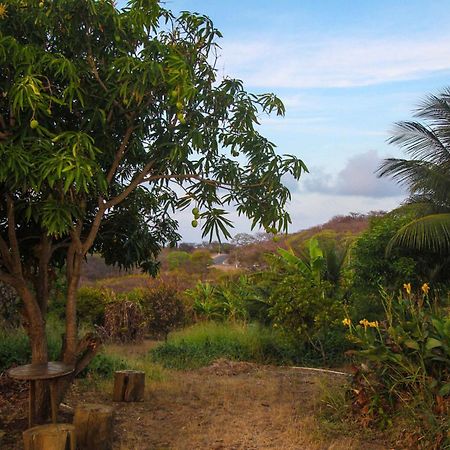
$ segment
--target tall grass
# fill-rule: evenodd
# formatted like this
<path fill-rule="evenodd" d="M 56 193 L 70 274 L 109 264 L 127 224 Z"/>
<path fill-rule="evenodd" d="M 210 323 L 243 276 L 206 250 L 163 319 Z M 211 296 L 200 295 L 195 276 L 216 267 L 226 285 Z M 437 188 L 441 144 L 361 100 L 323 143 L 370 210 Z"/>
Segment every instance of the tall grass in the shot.
<path fill-rule="evenodd" d="M 272 364 L 292 364 L 297 362 L 298 350 L 293 343 L 286 340 L 283 336 L 272 329 L 255 324 L 204 322 L 171 334 L 167 342 L 151 351 L 152 360 L 162 363 L 164 367 L 179 369 L 191 369 L 208 365 L 217 358 L 223 357 L 235 360 Z"/>

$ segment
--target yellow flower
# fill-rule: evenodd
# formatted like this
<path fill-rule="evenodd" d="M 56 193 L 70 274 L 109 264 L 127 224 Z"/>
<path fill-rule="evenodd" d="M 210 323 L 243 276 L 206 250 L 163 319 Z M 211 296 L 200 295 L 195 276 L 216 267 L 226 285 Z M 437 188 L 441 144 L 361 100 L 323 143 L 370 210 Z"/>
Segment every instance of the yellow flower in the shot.
<path fill-rule="evenodd" d="M 429 283 L 424 283 L 421 288 L 422 292 L 423 290 L 424 295 L 428 295 L 429 290 L 430 288 L 428 284 Z"/>
<path fill-rule="evenodd" d="M 364 327 L 366 330 L 369 325 L 369 321 L 366 319 L 361 319 L 359 323 L 364 326 Z"/>
<path fill-rule="evenodd" d="M 406 283 L 402 285 L 404 286 L 403 287 L 408 295 L 412 294 L 411 293 L 411 283 Z"/>
<path fill-rule="evenodd" d="M 374 322 L 369 322 L 368 325 L 369 327 L 374 328 L 378 328 L 379 326 L 379 322 L 377 321 L 372 321 Z"/>
<path fill-rule="evenodd" d="M 7 17 L 7 8 L 5 4 L 1 3 L 0 4 L 0 19 L 5 19 L 3 18 Z"/>
<path fill-rule="evenodd" d="M 346 318 L 342 320 L 343 325 L 346 326 L 350 327 L 351 323 L 351 320 L 348 318 Z"/>

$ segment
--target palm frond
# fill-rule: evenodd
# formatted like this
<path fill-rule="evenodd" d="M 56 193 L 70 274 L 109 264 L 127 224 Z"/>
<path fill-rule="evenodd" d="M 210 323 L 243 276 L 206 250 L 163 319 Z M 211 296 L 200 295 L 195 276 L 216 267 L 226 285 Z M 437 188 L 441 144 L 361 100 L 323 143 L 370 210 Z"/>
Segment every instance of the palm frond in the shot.
<path fill-rule="evenodd" d="M 432 129 L 417 122 L 412 122 L 407 121 L 395 123 L 394 134 L 388 141 L 388 143 L 398 145 L 403 148 L 412 158 L 430 162 L 437 164 L 442 164 L 450 161 L 450 149 L 443 143 Z"/>
<path fill-rule="evenodd" d="M 389 254 L 394 246 L 398 246 L 421 251 L 431 251 L 435 253 L 450 254 L 450 212 L 443 214 L 433 214 L 413 220 L 398 230 L 397 234 L 390 240 L 385 253 Z"/>

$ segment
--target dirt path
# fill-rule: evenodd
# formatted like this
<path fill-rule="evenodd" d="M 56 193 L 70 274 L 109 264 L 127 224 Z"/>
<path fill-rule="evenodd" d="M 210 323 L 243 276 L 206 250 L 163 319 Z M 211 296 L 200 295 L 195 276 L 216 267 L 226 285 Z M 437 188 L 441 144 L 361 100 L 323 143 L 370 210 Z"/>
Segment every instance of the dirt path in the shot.
<path fill-rule="evenodd" d="M 173 372 L 167 381 L 150 383 L 147 387 L 145 402 L 129 404 L 116 403 L 115 436 L 114 449 L 127 450 L 159 450 L 168 449 L 185 450 L 202 449 L 206 450 L 298 449 L 386 449 L 384 445 L 364 439 L 364 443 L 357 438 L 349 436 L 328 436 L 321 431 L 316 417 L 320 384 L 326 381 L 335 385 L 340 383 L 337 379 L 323 374 L 307 373 L 295 369 L 256 366 L 252 364 L 221 361 L 208 368 L 187 372 Z M 107 385 L 105 391 L 90 391 L 75 387 L 68 399 L 68 404 L 73 407 L 80 402 L 98 402 L 112 405 Z M 20 430 L 16 430 L 17 436 L 16 443 L 1 448 L 9 450 L 20 449 Z"/>

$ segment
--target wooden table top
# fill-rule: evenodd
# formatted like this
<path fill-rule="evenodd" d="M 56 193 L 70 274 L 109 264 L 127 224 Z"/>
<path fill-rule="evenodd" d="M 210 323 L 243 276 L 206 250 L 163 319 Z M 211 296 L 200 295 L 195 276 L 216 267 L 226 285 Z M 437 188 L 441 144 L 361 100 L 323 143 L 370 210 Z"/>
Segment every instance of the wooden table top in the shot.
<path fill-rule="evenodd" d="M 12 378 L 20 380 L 46 380 L 61 377 L 69 374 L 74 371 L 74 367 L 60 362 L 49 362 L 44 364 L 30 364 L 16 367 L 7 371 L 8 375 Z"/>

